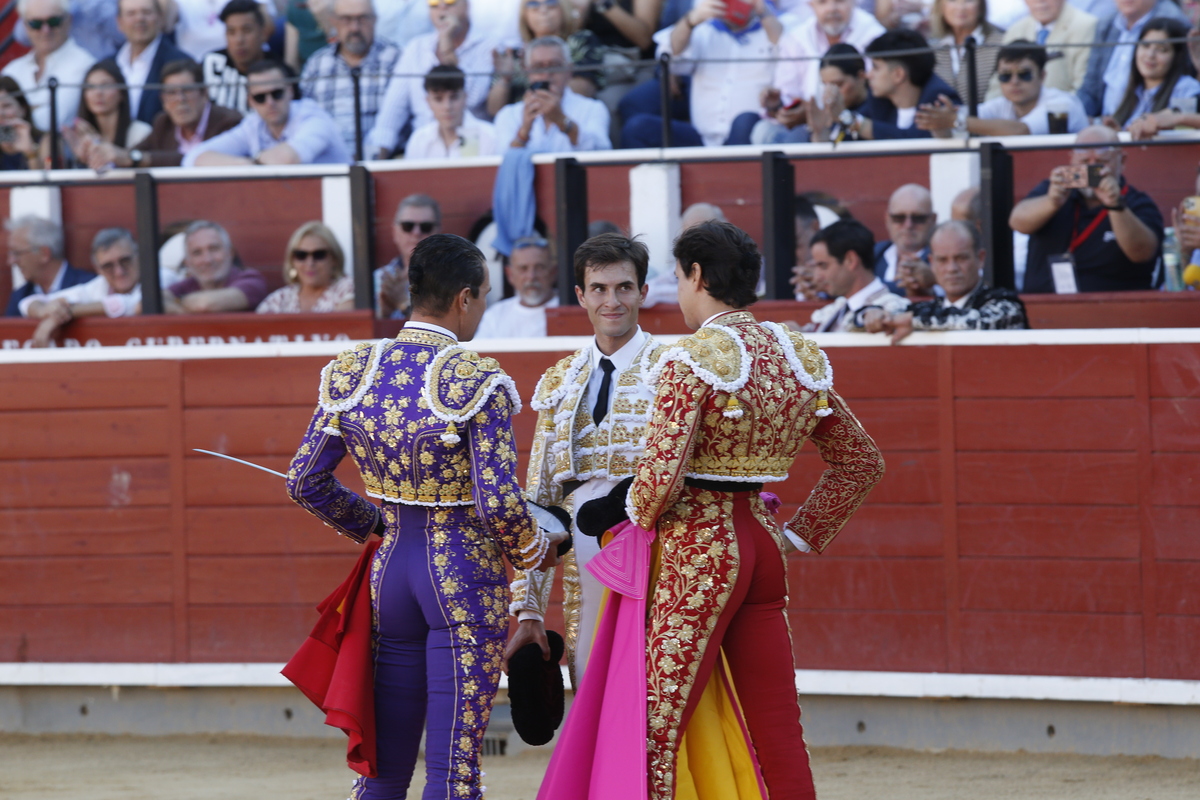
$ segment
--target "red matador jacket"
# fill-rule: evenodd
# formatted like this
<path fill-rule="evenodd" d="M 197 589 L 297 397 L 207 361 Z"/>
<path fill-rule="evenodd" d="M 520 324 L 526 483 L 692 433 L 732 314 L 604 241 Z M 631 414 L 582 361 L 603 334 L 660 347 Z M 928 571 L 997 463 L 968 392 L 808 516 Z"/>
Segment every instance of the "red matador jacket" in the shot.
<path fill-rule="evenodd" d="M 748 311 L 734 311 L 716 317 L 658 357 L 649 378 L 657 393 L 645 449 L 627 499 L 627 514 L 638 527 L 655 532 L 661 567 L 649 594 L 647 653 L 647 714 L 649 798 L 674 798 L 675 752 L 682 739 L 685 710 L 697 677 L 697 671 L 731 596 L 740 564 L 732 495 L 706 490 L 712 483 L 769 484 L 784 480 L 804 442 L 811 438 L 828 467 L 802 507 L 787 524 L 797 542 L 822 552 L 884 474 L 884 464 L 878 449 L 833 388 L 830 362 L 814 343 L 773 323 L 759 324 Z M 783 534 L 758 493 L 751 493 L 750 510 L 784 552 Z"/>

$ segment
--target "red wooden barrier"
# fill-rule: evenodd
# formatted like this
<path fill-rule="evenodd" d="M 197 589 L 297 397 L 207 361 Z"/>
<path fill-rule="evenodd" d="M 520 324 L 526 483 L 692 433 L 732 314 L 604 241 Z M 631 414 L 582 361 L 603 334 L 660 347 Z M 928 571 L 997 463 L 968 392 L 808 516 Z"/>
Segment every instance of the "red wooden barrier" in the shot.
<path fill-rule="evenodd" d="M 937 671 L 1200 679 L 1200 343 L 962 347 L 834 348 L 829 351 L 841 391 L 885 452 L 889 473 L 826 556 L 792 558 L 791 609 L 798 667 L 807 668 Z M 277 661 L 287 659 L 316 617 L 312 608 L 348 571 L 357 548 L 285 501 L 280 479 L 191 452 L 196 447 L 217 450 L 284 470 L 314 405 L 317 374 L 326 357 L 0 364 L 0 661 Z M 560 353 L 498 354 L 527 398 L 539 373 Z M 819 458 L 807 448 L 781 491 L 789 514 L 823 469 Z M 518 441 L 528 443 L 535 418 L 528 408 L 516 418 Z M 350 486 L 360 485 L 351 468 L 340 473 Z"/>

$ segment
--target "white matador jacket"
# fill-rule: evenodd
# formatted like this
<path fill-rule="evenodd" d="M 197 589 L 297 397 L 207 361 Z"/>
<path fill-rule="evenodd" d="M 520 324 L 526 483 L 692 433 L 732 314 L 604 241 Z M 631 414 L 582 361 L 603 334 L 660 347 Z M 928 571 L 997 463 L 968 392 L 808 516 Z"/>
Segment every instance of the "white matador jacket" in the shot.
<path fill-rule="evenodd" d="M 606 494 L 618 482 L 633 475 L 645 446 L 647 428 L 654 403 L 654 390 L 648 381 L 650 370 L 665 348 L 648 335 L 627 369 L 613 375 L 611 410 L 598 426 L 594 424 L 588 401 L 588 387 L 593 367 L 593 346 L 586 347 L 553 365 L 540 379 L 530 405 L 539 413 L 529 464 L 525 495 L 537 504 L 560 506 L 571 514 L 575 548 L 562 560 L 565 639 L 572 685 L 577 687 L 577 672 L 582 673 L 599 606 L 599 583 L 591 590 L 594 579 L 580 567 L 600 548 L 595 539 L 580 533 L 575 522 L 575 510 L 587 500 Z M 511 612 L 522 618 L 544 618 L 552 589 L 552 571 L 518 571 L 513 582 Z"/>

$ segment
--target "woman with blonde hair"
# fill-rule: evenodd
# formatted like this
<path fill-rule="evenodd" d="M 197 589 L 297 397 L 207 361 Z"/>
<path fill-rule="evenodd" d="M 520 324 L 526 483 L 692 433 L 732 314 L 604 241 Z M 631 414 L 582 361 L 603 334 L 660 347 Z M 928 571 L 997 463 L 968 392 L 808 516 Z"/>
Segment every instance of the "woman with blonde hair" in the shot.
<path fill-rule="evenodd" d="M 596 69 L 580 70 L 585 67 L 598 67 L 602 65 L 604 48 L 596 34 L 589 30 L 577 28 L 572 9 L 564 7 L 564 0 L 522 0 L 520 8 L 519 29 L 524 44 L 545 36 L 557 36 L 567 43 L 575 70 L 569 84 L 571 91 L 593 99 L 605 85 L 603 72 Z M 495 71 L 487 102 L 488 113 L 494 116 L 504 106 L 521 99 L 528 85 L 527 79 L 521 70 L 521 52 L 514 49 L 498 49 L 493 53 Z"/>
<path fill-rule="evenodd" d="M 988 0 L 935 0 L 930 14 L 931 44 L 936 54 L 935 74 L 953 87 L 965 103 L 969 101 L 968 69 L 966 65 L 966 42 L 969 37 L 975 42 L 977 100 L 984 102 L 992 75 L 996 70 L 999 49 L 1003 43 L 1003 30 L 988 22 Z"/>
<path fill-rule="evenodd" d="M 285 256 L 284 278 L 287 285 L 267 296 L 257 308 L 258 313 L 323 313 L 352 310 L 354 302 L 353 280 L 344 271 L 344 253 L 333 232 L 320 221 L 310 221 L 299 227 L 290 238 Z"/>

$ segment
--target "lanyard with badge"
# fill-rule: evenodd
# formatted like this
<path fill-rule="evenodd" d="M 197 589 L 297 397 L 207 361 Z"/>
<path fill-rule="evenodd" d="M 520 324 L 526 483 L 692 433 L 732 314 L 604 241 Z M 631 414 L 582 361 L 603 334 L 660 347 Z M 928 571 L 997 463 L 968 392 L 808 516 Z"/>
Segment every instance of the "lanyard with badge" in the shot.
<path fill-rule="evenodd" d="M 1067 252 L 1049 257 L 1048 261 L 1057 295 L 1078 293 L 1075 271 L 1075 261 L 1073 253 L 1088 240 L 1109 216 L 1109 208 L 1103 208 L 1089 224 L 1081 232 L 1079 229 L 1080 205 L 1076 204 L 1074 211 L 1074 219 L 1072 227 L 1072 236 Z M 1128 192 L 1128 186 L 1123 186 L 1120 193 L 1123 198 Z"/>

